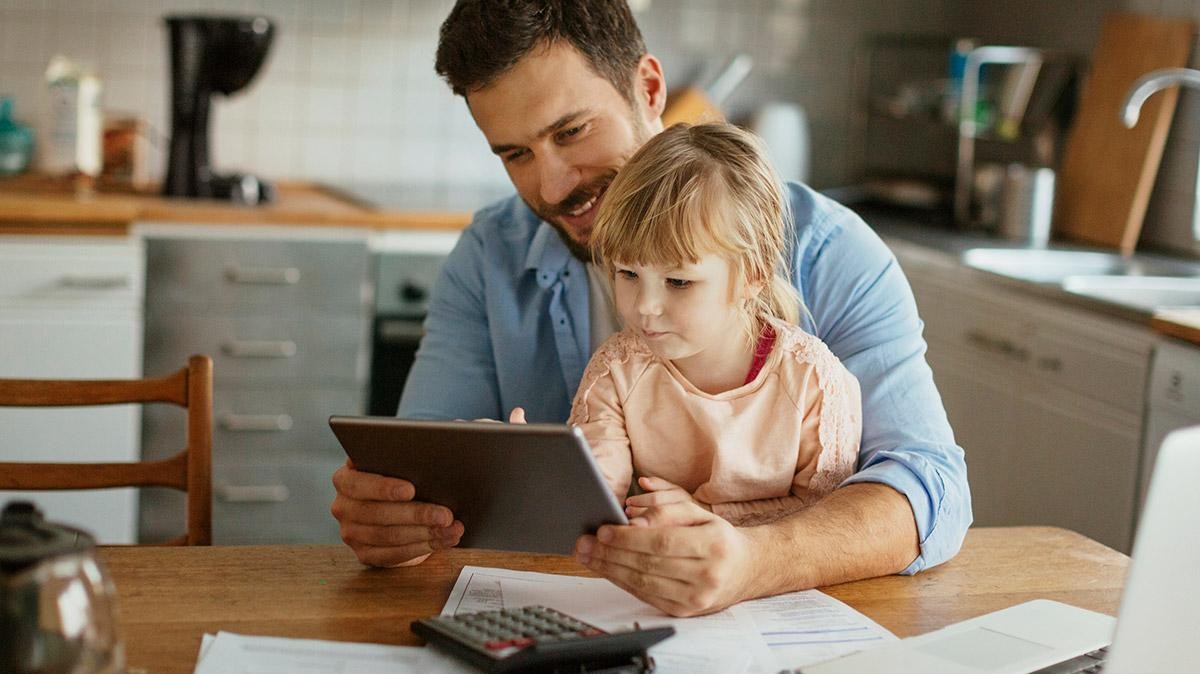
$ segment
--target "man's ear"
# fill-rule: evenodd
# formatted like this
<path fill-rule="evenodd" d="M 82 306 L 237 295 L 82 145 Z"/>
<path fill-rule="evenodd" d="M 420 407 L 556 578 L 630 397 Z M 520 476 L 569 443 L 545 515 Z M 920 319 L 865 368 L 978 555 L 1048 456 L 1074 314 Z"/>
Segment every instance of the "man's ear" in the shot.
<path fill-rule="evenodd" d="M 640 113 L 647 123 L 652 123 L 660 120 L 665 107 L 667 95 L 667 88 L 661 64 L 656 57 L 647 53 L 640 58 L 635 75 L 634 90 Z"/>

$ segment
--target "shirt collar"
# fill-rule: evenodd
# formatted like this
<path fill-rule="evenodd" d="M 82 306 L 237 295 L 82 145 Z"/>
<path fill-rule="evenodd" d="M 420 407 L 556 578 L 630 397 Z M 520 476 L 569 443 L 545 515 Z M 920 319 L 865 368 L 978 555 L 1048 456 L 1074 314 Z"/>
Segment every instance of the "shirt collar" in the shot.
<path fill-rule="evenodd" d="M 538 284 L 543 288 L 548 287 L 555 281 L 573 258 L 571 253 L 556 230 L 550 225 L 542 221 L 535 233 L 524 262 L 524 272 L 535 271 Z"/>

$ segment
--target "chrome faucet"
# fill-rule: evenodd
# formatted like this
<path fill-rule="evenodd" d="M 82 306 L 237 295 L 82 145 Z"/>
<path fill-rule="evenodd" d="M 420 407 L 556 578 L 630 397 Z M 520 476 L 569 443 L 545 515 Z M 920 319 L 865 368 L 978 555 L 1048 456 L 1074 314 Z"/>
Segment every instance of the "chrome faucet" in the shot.
<path fill-rule="evenodd" d="M 1200 89 L 1200 70 L 1184 68 L 1167 68 L 1153 71 L 1144 75 L 1134 82 L 1121 109 L 1121 118 L 1126 127 L 1133 128 L 1137 123 L 1142 105 L 1150 95 L 1162 89 L 1177 85 L 1184 85 Z"/>

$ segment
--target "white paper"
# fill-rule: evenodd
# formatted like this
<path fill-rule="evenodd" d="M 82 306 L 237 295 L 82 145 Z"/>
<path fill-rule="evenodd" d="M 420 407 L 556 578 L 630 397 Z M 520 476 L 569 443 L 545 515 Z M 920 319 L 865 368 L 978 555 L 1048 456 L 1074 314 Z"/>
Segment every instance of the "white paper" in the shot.
<path fill-rule="evenodd" d="M 749 614 L 771 650 L 777 669 L 792 669 L 856 651 L 863 650 L 898 640 L 896 636 L 864 615 L 838 600 L 817 590 L 808 590 L 745 602 L 738 606 Z"/>
<path fill-rule="evenodd" d="M 351 672 L 358 674 L 478 674 L 475 670 L 432 649 L 425 648 L 328 641 L 246 636 L 220 631 L 216 636 L 204 634 L 195 674 L 344 674 Z"/>
<path fill-rule="evenodd" d="M 651 649 L 660 673 L 776 672 L 798 667 L 898 640 L 892 633 L 844 603 L 815 589 L 744 602 L 712 615 L 685 619 L 673 618 L 639 600 L 604 579 L 578 577 L 469 566 L 464 567 L 441 613 L 447 615 L 484 610 L 496 610 L 538 604 L 556 609 L 607 630 L 627 629 L 637 622 L 641 627 L 674 626 L 678 634 Z"/>
<path fill-rule="evenodd" d="M 567 576 L 467 566 L 463 569 L 442 612 L 444 615 L 536 605 L 548 606 L 609 631 L 629 629 L 636 623 L 641 627 L 673 626 L 676 630 L 676 635 L 650 649 L 658 674 L 736 674 L 740 672 L 769 672 L 773 659 L 751 618 L 735 607 L 711 615 L 684 619 L 672 617 L 632 596 L 605 579 Z"/>

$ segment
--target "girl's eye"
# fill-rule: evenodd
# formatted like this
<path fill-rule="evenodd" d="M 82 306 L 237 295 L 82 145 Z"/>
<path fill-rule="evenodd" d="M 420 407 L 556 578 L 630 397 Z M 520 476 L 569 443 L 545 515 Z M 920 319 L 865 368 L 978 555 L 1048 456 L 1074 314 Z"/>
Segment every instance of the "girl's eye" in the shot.
<path fill-rule="evenodd" d="M 618 277 L 629 280 L 633 280 L 637 279 L 637 274 L 630 270 L 617 270 L 616 274 Z"/>
<path fill-rule="evenodd" d="M 668 278 L 667 282 L 669 286 L 675 289 L 684 289 L 690 287 L 694 281 L 689 280 L 679 279 L 674 279 Z"/>

